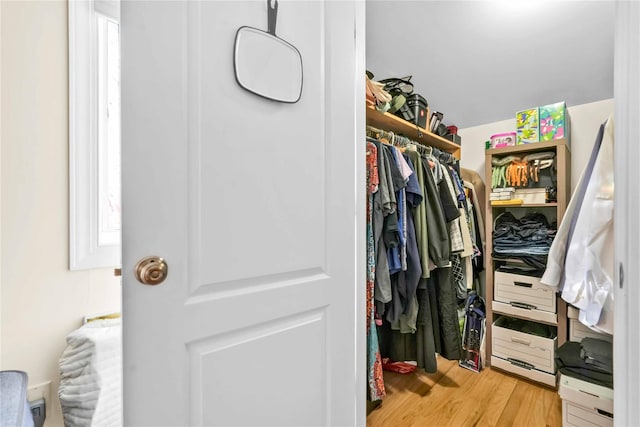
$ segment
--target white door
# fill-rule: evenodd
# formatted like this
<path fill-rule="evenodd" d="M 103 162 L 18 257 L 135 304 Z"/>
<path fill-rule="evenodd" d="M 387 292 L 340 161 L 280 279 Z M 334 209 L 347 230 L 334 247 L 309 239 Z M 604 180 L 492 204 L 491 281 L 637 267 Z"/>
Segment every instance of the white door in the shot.
<path fill-rule="evenodd" d="M 615 61 L 614 69 L 615 124 L 615 159 L 615 257 L 616 261 L 615 293 L 614 368 L 614 404 L 615 424 L 621 426 L 640 425 L 640 371 L 638 363 L 640 317 L 637 313 L 640 302 L 640 288 L 637 281 L 640 276 L 640 224 L 637 217 L 640 207 L 640 188 L 637 184 L 637 171 L 640 160 L 640 149 L 638 142 L 640 135 L 640 126 L 637 118 L 640 114 L 640 82 L 637 77 L 640 67 L 640 3 L 617 0 L 616 5 Z"/>
<path fill-rule="evenodd" d="M 247 425 L 364 425 L 365 387 L 364 240 L 364 3 L 353 1 L 279 1 L 276 34 L 295 46 L 302 55 L 304 79 L 301 101 L 290 105 L 260 98 L 239 87 L 234 78 L 233 49 L 236 30 L 245 25 L 267 30 L 267 1 L 148 2 L 135 0 L 122 3 L 123 308 L 124 330 L 124 420 L 126 426 Z M 143 285 L 134 278 L 134 264 L 148 255 L 162 256 L 168 264 L 168 279 L 158 286 Z"/>

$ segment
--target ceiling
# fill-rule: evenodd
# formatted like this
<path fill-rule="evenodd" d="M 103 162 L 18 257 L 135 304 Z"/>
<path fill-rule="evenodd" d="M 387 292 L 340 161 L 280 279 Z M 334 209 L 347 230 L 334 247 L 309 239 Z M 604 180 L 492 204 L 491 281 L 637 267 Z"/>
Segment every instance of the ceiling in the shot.
<path fill-rule="evenodd" d="M 424 96 L 432 109 L 444 113 L 444 122 L 463 128 L 514 118 L 516 111 L 563 100 L 570 106 L 613 98 L 613 61 L 615 5 L 613 1 L 548 1 L 544 0 L 502 1 L 392 1 L 368 0 L 366 4 L 367 26 L 367 69 L 374 73 L 374 80 L 411 75 L 415 92 Z"/>

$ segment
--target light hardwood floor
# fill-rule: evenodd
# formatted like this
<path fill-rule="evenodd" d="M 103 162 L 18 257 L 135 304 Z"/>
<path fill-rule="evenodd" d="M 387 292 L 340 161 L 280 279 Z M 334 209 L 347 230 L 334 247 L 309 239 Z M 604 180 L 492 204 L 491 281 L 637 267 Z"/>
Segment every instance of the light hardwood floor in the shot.
<path fill-rule="evenodd" d="M 558 427 L 562 426 L 561 401 L 556 390 L 540 386 L 490 368 L 478 373 L 459 367 L 456 361 L 451 361 L 438 357 L 438 372 L 434 374 L 426 374 L 423 370 L 416 373 L 403 375 L 384 371 L 387 396 L 380 405 L 367 416 L 367 427 L 452 426 L 458 427 L 475 426 L 543 426 Z"/>

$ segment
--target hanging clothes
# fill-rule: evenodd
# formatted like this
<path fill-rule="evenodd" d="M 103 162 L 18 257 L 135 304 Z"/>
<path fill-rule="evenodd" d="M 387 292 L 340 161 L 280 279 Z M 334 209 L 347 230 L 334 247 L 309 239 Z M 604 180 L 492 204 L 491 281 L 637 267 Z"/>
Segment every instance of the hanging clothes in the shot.
<path fill-rule="evenodd" d="M 384 132 L 384 140 L 371 139 L 368 147 L 376 147 L 377 155 L 374 161 L 369 149 L 367 160 L 368 168 L 377 167 L 378 187 L 368 195 L 367 214 L 372 226 L 367 229 L 368 249 L 367 314 L 368 372 L 369 398 L 377 399 L 384 394 L 378 383 L 377 361 L 379 356 L 396 361 L 416 361 L 418 367 L 430 372 L 437 372 L 436 353 L 452 360 L 460 359 L 462 351 L 457 305 L 459 300 L 464 299 L 475 274 L 472 259 L 476 259 L 480 252 L 474 240 L 479 228 L 473 217 L 473 203 L 468 198 L 454 158 L 447 153 L 427 147 L 418 147 L 405 138 Z M 378 131 L 368 132 L 369 136 L 378 135 Z M 452 235 L 456 242 L 452 252 Z M 377 330 L 377 343 L 374 334 L 371 330 Z"/>
<path fill-rule="evenodd" d="M 395 153 L 392 147 L 384 144 L 382 145 L 387 161 L 385 165 L 391 178 L 392 187 L 395 194 L 397 215 L 387 215 L 385 218 L 384 232 L 390 275 L 402 270 L 401 249 L 404 244 L 403 237 L 403 221 L 406 204 L 404 198 L 404 189 L 406 182 L 403 178 L 396 160 Z"/>
<path fill-rule="evenodd" d="M 418 304 L 416 293 L 422 272 L 416 238 L 413 212 L 416 206 L 422 203 L 423 195 L 414 172 L 415 170 L 408 157 L 402 159 L 407 162 L 410 174 L 407 179 L 406 194 L 407 205 L 409 210 L 405 220 L 407 233 L 406 244 L 406 251 L 407 257 L 406 264 L 407 268 L 392 277 L 393 301 L 387 315 L 387 319 L 392 325 L 393 329 L 406 333 L 416 333 L 416 321 L 418 313 Z"/>
<path fill-rule="evenodd" d="M 470 182 L 465 179 L 463 184 L 468 193 L 467 203 L 470 205 L 469 210 L 472 225 L 471 229 L 472 231 L 471 235 L 474 249 L 474 253 L 470 259 L 471 268 L 467 269 L 467 275 L 472 274 L 473 286 L 482 298 L 486 298 L 485 286 L 486 282 L 485 275 L 481 273 L 484 269 L 485 233 L 483 217 L 484 213 L 484 207 L 478 196 L 478 188 Z M 471 173 L 466 173 L 467 169 L 462 169 L 463 175 L 470 176 L 479 175 L 475 172 Z M 484 188 L 484 183 L 481 187 Z"/>
<path fill-rule="evenodd" d="M 384 313 L 384 304 L 390 302 L 392 297 L 391 284 L 389 265 L 387 258 L 387 247 L 385 241 L 384 230 L 385 224 L 389 227 L 389 223 L 385 222 L 385 218 L 396 211 L 396 201 L 391 176 L 388 165 L 388 160 L 386 156 L 386 152 L 382 147 L 382 143 L 375 140 L 371 142 L 376 146 L 378 157 L 377 164 L 379 180 L 379 190 L 374 195 L 374 207 L 373 220 L 374 236 L 376 259 L 375 292 L 376 308 L 380 315 Z"/>
<path fill-rule="evenodd" d="M 604 136 L 605 122 L 600 127 L 588 162 L 580 176 L 575 190 L 567 206 L 563 221 L 558 228 L 558 232 L 550 249 L 546 269 L 541 279 L 541 283 L 557 288 L 562 291 L 564 283 L 564 267 L 567 253 L 567 244 L 571 240 L 579 212 L 581 211 L 585 193 L 592 174 L 593 170 L 602 142 Z"/>
<path fill-rule="evenodd" d="M 460 174 L 463 180 L 463 182 L 468 183 L 469 187 L 473 188 L 474 192 L 472 196 L 474 201 L 477 206 L 477 212 L 483 223 L 486 205 L 485 198 L 485 185 L 483 180 L 479 173 L 473 170 L 462 168 L 460 170 Z"/>
<path fill-rule="evenodd" d="M 435 339 L 440 341 L 440 349 L 439 354 L 449 360 L 458 360 L 462 357 L 461 336 L 457 308 L 456 292 L 453 277 L 452 267 L 438 268 L 427 281 L 427 287 L 431 289 L 435 289 L 435 300 L 438 312 L 439 324 L 439 330 L 435 334 Z"/>
<path fill-rule="evenodd" d="M 423 166 L 425 182 L 425 194 L 426 212 L 425 212 L 429 236 L 428 243 L 429 243 L 428 250 L 430 261 L 437 267 L 441 268 L 450 266 L 450 244 L 448 228 L 446 224 L 445 211 L 435 179 L 427 158 L 421 158 Z"/>
<path fill-rule="evenodd" d="M 366 161 L 367 167 L 367 228 L 366 232 L 367 238 L 367 286 L 366 290 L 367 298 L 367 342 L 368 376 L 369 396 L 371 401 L 380 400 L 385 396 L 385 392 L 380 354 L 375 319 L 374 288 L 375 270 L 375 255 L 373 225 L 373 194 L 378 191 L 378 186 L 379 182 L 377 164 L 377 147 L 371 143 L 367 143 Z"/>
<path fill-rule="evenodd" d="M 613 334 L 613 279 L 614 275 L 613 244 L 613 206 L 614 202 L 613 117 L 610 117 L 604 126 L 602 141 L 593 165 L 593 169 L 586 185 L 580 185 L 579 190 L 585 192 L 582 197 L 578 196 L 572 208 L 572 215 L 566 217 L 568 221 L 562 221 L 563 232 L 554 250 L 560 252 L 566 245 L 566 256 L 563 269 L 564 279 L 562 290 L 562 299 L 580 309 L 579 321 L 599 332 Z M 555 260 L 543 277 L 543 283 L 557 283 L 559 261 Z M 563 259 L 562 253 L 557 253 L 558 259 Z M 582 201 L 580 208 L 575 207 Z"/>
<path fill-rule="evenodd" d="M 426 203 L 421 202 L 416 205 L 413 212 L 416 237 L 420 258 L 422 273 L 421 278 L 428 278 L 430 274 L 429 263 L 428 229 L 426 209 Z M 417 179 L 419 188 L 423 191 L 423 200 L 425 196 L 425 182 L 423 166 L 420 156 L 417 151 L 407 151 L 407 154 L 415 170 L 415 175 Z"/>

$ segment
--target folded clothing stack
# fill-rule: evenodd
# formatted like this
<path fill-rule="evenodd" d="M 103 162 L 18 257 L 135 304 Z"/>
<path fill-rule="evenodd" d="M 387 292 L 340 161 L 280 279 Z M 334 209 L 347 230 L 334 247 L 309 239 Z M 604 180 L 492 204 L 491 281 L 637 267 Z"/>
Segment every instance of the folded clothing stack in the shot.
<path fill-rule="evenodd" d="M 558 369 L 562 374 L 607 387 L 613 388 L 613 354 L 612 343 L 595 338 L 586 337 L 580 342 L 576 342 L 568 341 L 559 348 L 556 353 L 556 362 Z"/>
<path fill-rule="evenodd" d="M 557 231 L 555 225 L 550 225 L 544 215 L 539 213 L 531 213 L 517 220 L 511 212 L 505 212 L 496 217 L 494 222 L 493 243 L 493 258 L 519 258 L 531 265 L 541 268 L 545 268 L 550 246 Z"/>

